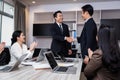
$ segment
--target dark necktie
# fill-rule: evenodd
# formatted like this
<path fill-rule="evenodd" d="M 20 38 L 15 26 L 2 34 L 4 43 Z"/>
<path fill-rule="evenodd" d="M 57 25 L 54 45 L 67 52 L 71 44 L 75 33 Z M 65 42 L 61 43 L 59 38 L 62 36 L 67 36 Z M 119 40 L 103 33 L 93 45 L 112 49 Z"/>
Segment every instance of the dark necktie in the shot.
<path fill-rule="evenodd" d="M 63 34 L 63 30 L 62 25 L 59 25 L 61 31 Z"/>

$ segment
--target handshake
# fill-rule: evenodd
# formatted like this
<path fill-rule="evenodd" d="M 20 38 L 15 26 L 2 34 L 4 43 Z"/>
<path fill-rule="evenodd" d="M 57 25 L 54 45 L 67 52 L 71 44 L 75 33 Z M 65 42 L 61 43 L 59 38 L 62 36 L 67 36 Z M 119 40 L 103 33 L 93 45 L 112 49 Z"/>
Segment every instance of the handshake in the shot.
<path fill-rule="evenodd" d="M 71 43 L 75 40 L 71 37 L 65 37 L 65 40 L 70 43 Z"/>

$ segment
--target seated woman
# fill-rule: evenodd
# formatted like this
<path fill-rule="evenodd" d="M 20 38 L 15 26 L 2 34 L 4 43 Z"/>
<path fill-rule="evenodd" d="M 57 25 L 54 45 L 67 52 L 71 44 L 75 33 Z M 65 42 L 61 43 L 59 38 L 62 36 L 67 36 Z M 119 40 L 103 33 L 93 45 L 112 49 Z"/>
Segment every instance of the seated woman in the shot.
<path fill-rule="evenodd" d="M 11 38 L 12 44 L 10 45 L 12 45 L 10 50 L 11 56 L 11 62 L 15 62 L 13 60 L 17 59 L 15 58 L 19 59 L 22 55 L 27 54 L 27 57 L 26 55 L 25 59 L 28 58 L 32 58 L 33 53 L 35 48 L 37 45 L 36 41 L 35 43 L 34 41 L 30 46 L 29 51 L 26 45 L 24 44 L 25 40 L 25 37 L 22 31 L 18 30 L 16 31 L 12 34 L 12 40 Z"/>
<path fill-rule="evenodd" d="M 98 33 L 98 39 L 99 49 L 94 52 L 93 52 L 89 49 L 88 48 L 89 55 L 87 59 L 88 61 L 87 65 L 84 70 L 84 73 L 86 77 L 90 80 L 120 80 L 120 52 L 119 48 L 118 43 L 115 32 L 115 29 L 110 27 L 110 26 L 105 25 L 101 25 Z"/>
<path fill-rule="evenodd" d="M 0 43 L 0 66 L 3 66 L 9 63 L 10 59 L 10 54 L 8 53 L 7 52 L 4 48 L 5 46 L 5 42 L 1 42 L 3 43 Z"/>

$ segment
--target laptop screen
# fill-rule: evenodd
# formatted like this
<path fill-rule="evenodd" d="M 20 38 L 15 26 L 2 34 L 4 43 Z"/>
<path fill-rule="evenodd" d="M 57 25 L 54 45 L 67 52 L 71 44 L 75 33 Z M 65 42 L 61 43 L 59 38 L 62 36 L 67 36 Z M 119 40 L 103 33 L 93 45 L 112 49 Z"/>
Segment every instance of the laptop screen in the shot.
<path fill-rule="evenodd" d="M 32 57 L 37 57 L 39 55 L 40 51 L 40 49 L 36 48 L 35 49 Z"/>
<path fill-rule="evenodd" d="M 53 69 L 57 66 L 59 66 L 57 64 L 51 51 L 50 51 L 45 54 L 45 55 L 52 69 Z"/>
<path fill-rule="evenodd" d="M 44 60 L 44 56 L 45 58 L 44 53 L 48 51 L 48 49 L 41 49 L 37 59 L 37 62 Z"/>

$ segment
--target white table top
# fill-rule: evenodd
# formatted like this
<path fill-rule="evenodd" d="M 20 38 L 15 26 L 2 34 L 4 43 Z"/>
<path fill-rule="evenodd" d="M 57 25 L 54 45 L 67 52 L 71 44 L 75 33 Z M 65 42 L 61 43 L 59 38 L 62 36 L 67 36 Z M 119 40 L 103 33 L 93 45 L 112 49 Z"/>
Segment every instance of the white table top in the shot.
<path fill-rule="evenodd" d="M 68 74 L 54 73 L 50 70 L 52 69 L 46 69 L 36 70 L 31 66 L 20 66 L 18 70 L 13 71 L 9 72 L 0 72 L 0 80 L 79 80 L 80 78 L 82 64 L 82 60 L 80 59 L 77 63 L 76 61 L 74 66 L 77 67 L 77 71 L 76 74 Z"/>

